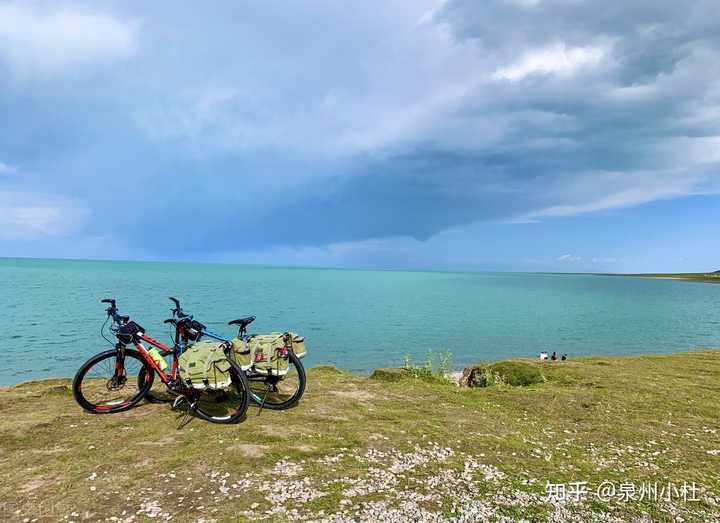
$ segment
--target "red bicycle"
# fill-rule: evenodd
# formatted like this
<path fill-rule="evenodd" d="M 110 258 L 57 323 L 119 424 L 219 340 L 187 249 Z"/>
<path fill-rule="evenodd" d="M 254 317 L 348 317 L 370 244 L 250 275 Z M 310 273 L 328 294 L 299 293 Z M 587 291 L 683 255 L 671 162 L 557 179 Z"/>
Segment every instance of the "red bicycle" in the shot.
<path fill-rule="evenodd" d="M 110 304 L 106 310 L 108 317 L 100 332 L 111 319 L 110 330 L 117 339 L 114 349 L 107 350 L 92 357 L 81 366 L 73 381 L 73 395 L 82 408 L 93 413 L 116 413 L 130 409 L 142 400 L 153 386 L 155 374 L 166 385 L 168 392 L 176 398 L 172 407 L 186 404 L 189 414 L 194 414 L 208 421 L 218 423 L 233 423 L 241 420 L 247 411 L 249 400 L 247 376 L 232 358 L 227 358 L 230 383 L 223 388 L 198 388 L 185 385 L 179 375 L 179 357 L 193 331 L 193 317 L 182 313 L 164 321 L 175 325 L 175 338 L 173 347 L 164 344 L 146 334 L 143 328 L 126 316 L 118 314 L 115 299 L 105 299 L 100 302 Z M 171 371 L 166 373 L 167 363 L 164 358 L 172 355 Z M 146 348 L 144 342 L 155 348 Z"/>

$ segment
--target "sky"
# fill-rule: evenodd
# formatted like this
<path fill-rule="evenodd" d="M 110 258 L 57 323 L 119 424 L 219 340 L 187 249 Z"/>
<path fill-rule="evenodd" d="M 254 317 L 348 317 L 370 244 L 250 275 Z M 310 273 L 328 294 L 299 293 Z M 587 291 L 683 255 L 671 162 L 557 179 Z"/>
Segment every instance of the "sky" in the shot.
<path fill-rule="evenodd" d="M 631 272 L 720 270 L 720 28 L 720 3 L 716 0 L 631 0 L 624 2 L 577 0 L 396 0 L 340 2 L 334 0 L 182 3 L 165 1 L 0 1 L 0 256 L 197 261 L 284 265 L 469 270 Z"/>

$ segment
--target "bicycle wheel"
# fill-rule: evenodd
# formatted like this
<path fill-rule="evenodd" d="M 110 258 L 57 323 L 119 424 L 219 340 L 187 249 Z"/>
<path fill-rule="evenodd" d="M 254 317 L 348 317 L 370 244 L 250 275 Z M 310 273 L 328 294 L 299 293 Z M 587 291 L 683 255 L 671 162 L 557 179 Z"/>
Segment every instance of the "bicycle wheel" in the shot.
<path fill-rule="evenodd" d="M 83 409 L 95 413 L 115 413 L 129 409 L 140 401 L 152 385 L 154 374 L 153 369 L 147 365 L 140 353 L 131 349 L 124 349 L 124 359 L 118 360 L 118 350 L 113 349 L 105 351 L 94 356 L 84 363 L 75 375 L 72 386 L 74 398 Z"/>
<path fill-rule="evenodd" d="M 248 383 L 245 374 L 235 362 L 228 360 L 229 366 L 228 372 L 231 378 L 231 385 L 223 389 L 214 389 L 194 390 L 192 396 L 195 413 L 200 417 L 210 422 L 226 424 L 235 423 L 241 420 L 245 415 L 249 404 Z"/>
<path fill-rule="evenodd" d="M 276 410 L 282 410 L 291 407 L 297 403 L 304 393 L 306 381 L 305 371 L 303 365 L 294 353 L 290 351 L 288 355 L 288 371 L 283 377 L 251 374 L 247 377 L 250 385 L 250 395 L 253 401 L 265 408 Z"/>

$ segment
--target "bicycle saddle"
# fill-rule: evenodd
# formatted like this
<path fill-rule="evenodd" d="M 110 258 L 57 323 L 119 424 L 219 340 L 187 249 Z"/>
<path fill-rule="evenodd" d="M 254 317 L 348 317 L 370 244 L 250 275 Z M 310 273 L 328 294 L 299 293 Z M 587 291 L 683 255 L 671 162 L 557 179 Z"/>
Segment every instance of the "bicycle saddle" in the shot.
<path fill-rule="evenodd" d="M 234 320 L 228 322 L 228 325 L 239 325 L 241 329 L 246 327 L 256 319 L 256 317 L 254 316 L 251 316 Z"/>

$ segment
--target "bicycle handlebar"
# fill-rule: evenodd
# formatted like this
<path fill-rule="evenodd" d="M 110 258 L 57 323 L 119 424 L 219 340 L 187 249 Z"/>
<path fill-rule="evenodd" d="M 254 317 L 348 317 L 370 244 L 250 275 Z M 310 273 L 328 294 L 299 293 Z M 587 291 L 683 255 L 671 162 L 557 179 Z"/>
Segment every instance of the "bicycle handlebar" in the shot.
<path fill-rule="evenodd" d="M 192 319 L 192 315 L 190 315 L 184 312 L 181 307 L 178 299 L 173 297 L 168 298 L 175 304 L 175 308 L 171 310 L 173 317 L 180 319 Z"/>
<path fill-rule="evenodd" d="M 100 303 L 107 303 L 111 306 L 106 309 L 108 316 L 112 317 L 114 322 L 119 324 L 123 324 L 129 322 L 129 316 L 123 315 L 118 314 L 117 310 L 116 301 L 115 299 L 102 299 Z"/>

